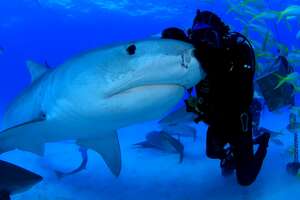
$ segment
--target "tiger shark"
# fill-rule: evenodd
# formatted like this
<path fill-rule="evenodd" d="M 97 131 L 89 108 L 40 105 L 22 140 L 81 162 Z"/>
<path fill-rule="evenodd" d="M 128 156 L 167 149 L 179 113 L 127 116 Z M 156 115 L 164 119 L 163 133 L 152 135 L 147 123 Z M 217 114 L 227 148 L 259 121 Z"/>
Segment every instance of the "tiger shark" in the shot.
<path fill-rule="evenodd" d="M 169 39 L 151 39 L 96 49 L 80 54 L 58 66 L 50 69 L 31 61 L 27 63 L 33 81 L 12 103 L 8 108 L 4 116 L 3 123 L 4 128 L 0 135 L 0 154 L 6 152 L 17 149 L 34 153 L 40 155 L 44 155 L 44 143 L 72 140 L 82 147 L 93 150 L 100 154 L 109 168 L 115 176 L 119 176 L 121 169 L 121 162 L 120 147 L 117 134 L 117 129 L 137 123 L 158 119 L 171 110 L 183 97 L 186 89 L 192 87 L 204 78 L 205 74 L 194 55 L 194 49 L 191 44 Z"/>

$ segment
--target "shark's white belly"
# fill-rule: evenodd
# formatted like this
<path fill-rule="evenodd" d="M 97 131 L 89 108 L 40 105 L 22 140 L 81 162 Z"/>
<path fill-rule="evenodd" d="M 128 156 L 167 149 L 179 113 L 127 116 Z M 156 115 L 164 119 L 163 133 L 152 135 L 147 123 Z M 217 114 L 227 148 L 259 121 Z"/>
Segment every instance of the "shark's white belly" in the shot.
<path fill-rule="evenodd" d="M 118 94 L 106 99 L 99 99 L 100 107 L 97 107 L 97 110 L 88 112 L 80 112 L 84 106 L 84 102 L 76 104 L 72 106 L 57 106 L 60 107 L 69 108 L 69 110 L 60 110 L 58 115 L 54 118 L 50 118 L 44 127 L 42 133 L 44 140 L 48 141 L 73 140 L 88 138 L 98 138 L 105 137 L 108 132 L 133 124 L 145 121 L 157 119 L 161 117 L 179 102 L 184 93 L 184 88 L 174 85 L 158 85 L 156 86 L 148 86 L 131 89 L 123 93 Z M 60 101 L 67 104 L 67 100 Z"/>

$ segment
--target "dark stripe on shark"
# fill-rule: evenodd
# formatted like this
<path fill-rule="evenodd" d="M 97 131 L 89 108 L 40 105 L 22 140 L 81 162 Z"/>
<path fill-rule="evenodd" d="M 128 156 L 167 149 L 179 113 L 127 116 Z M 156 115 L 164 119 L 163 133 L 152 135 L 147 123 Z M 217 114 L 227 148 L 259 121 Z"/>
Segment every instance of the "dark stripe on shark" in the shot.
<path fill-rule="evenodd" d="M 27 122 L 22 123 L 12 127 L 6 129 L 0 132 L 0 134 L 4 133 L 10 130 L 24 126 L 30 124 L 34 123 L 39 122 L 45 121 L 47 118 L 45 113 L 43 112 L 41 112 L 38 117 L 34 119 Z"/>

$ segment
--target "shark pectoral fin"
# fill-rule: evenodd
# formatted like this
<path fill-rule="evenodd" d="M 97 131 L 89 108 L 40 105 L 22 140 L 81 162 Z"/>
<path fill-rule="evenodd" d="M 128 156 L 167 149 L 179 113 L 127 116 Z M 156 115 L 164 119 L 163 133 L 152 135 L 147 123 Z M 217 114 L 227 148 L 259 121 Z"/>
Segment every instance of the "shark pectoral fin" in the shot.
<path fill-rule="evenodd" d="M 77 144 L 85 148 L 89 148 L 95 151 L 100 154 L 111 171 L 115 176 L 119 176 L 121 169 L 121 158 L 120 147 L 118 138 L 117 134 L 114 130 L 112 133 L 107 134 L 107 136 L 103 138 L 82 139 L 77 140 Z"/>
<path fill-rule="evenodd" d="M 0 154 L 16 149 L 18 149 L 31 152 L 39 155 L 43 155 L 44 153 L 44 147 L 43 143 L 40 142 L 37 137 L 40 133 L 44 124 L 46 120 L 46 114 L 42 112 L 36 117 L 31 120 L 12 127 L 6 129 L 0 132 Z"/>

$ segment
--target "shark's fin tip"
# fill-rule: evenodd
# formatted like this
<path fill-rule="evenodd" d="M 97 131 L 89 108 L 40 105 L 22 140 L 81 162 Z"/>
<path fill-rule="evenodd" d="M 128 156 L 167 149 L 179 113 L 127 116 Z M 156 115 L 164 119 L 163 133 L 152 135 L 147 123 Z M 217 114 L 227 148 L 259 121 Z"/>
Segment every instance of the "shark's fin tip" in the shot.
<path fill-rule="evenodd" d="M 26 63 L 28 69 L 31 75 L 31 78 L 32 82 L 33 82 L 43 75 L 45 73 L 48 71 L 48 67 L 45 65 L 39 64 L 31 60 L 27 60 Z"/>

